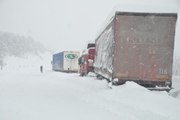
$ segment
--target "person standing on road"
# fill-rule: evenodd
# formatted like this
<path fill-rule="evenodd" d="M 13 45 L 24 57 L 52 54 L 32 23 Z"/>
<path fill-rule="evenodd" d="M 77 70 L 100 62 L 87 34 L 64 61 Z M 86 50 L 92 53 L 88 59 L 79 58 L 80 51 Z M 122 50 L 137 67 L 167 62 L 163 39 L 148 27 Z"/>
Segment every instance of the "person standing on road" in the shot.
<path fill-rule="evenodd" d="M 43 66 L 41 64 L 40 69 L 41 73 L 43 73 Z"/>

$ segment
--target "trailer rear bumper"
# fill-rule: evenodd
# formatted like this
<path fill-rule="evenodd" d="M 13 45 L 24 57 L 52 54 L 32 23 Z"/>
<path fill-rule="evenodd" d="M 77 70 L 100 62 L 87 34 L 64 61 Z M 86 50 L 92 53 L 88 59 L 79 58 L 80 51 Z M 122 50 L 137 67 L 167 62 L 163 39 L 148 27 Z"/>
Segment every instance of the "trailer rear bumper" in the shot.
<path fill-rule="evenodd" d="M 172 88 L 166 87 L 155 87 L 151 88 L 147 88 L 150 90 L 155 91 L 165 91 L 169 92 Z"/>

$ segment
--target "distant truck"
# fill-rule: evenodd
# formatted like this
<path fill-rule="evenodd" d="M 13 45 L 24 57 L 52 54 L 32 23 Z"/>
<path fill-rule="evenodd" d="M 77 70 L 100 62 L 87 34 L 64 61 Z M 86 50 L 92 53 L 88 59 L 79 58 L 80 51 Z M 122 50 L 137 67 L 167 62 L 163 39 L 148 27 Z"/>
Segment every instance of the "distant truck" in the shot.
<path fill-rule="evenodd" d="M 75 51 L 64 51 L 53 55 L 52 65 L 52 69 L 55 71 L 70 72 L 78 72 L 79 68 L 78 63 L 78 59 L 80 55 L 80 53 Z"/>
<path fill-rule="evenodd" d="M 128 81 L 133 81 L 143 86 L 148 87 L 153 87 L 157 86 L 162 87 L 171 87 L 172 83 L 172 73 L 173 57 L 174 45 L 175 29 L 177 17 L 177 13 L 146 13 L 124 12 L 116 12 L 112 18 L 109 22 L 106 27 L 96 39 L 96 50 L 94 66 L 95 73 L 102 76 L 108 80 L 113 82 L 115 84 L 122 84 Z"/>
<path fill-rule="evenodd" d="M 80 71 L 79 69 L 80 76 L 82 76 L 86 75 L 90 72 L 94 72 L 94 67 L 93 67 L 95 52 L 95 43 L 90 43 L 87 45 L 87 49 L 83 51 L 81 57 L 80 56 L 79 61 Z"/>

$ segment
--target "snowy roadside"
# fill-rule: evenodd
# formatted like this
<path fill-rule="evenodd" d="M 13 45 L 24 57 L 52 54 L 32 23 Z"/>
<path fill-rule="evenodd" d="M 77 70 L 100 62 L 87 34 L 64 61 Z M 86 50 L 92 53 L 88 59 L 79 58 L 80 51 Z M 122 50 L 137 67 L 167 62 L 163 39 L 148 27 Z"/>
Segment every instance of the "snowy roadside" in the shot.
<path fill-rule="evenodd" d="M 180 101 L 170 96 L 165 92 L 158 92 L 150 91 L 132 82 L 128 82 L 122 86 L 114 87 L 110 90 L 106 85 L 106 81 L 102 80 L 98 80 L 93 77 L 81 77 L 77 74 L 69 74 L 57 72 L 49 71 L 45 71 L 42 75 L 39 71 L 37 72 L 33 71 L 25 72 L 14 72 L 9 74 L 7 70 L 6 72 L 0 72 L 1 79 L 0 80 L 0 119 L 3 120 L 46 120 L 52 119 L 57 120 L 61 119 L 66 120 L 110 120 L 108 119 L 117 120 L 121 119 L 126 120 L 169 120 L 180 120 L 179 110 L 180 112 Z"/>

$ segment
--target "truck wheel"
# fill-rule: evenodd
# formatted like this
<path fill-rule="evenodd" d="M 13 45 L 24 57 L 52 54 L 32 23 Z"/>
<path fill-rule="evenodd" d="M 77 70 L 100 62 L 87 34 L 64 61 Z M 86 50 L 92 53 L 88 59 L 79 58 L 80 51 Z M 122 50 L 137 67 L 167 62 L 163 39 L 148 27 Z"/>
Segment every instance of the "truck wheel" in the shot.
<path fill-rule="evenodd" d="M 80 76 L 83 76 L 83 73 L 80 73 Z"/>
<path fill-rule="evenodd" d="M 100 80 L 104 79 L 101 75 L 97 74 L 96 78 Z"/>

